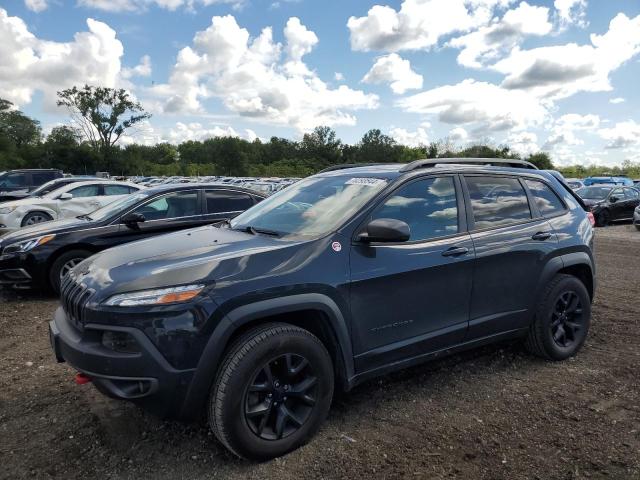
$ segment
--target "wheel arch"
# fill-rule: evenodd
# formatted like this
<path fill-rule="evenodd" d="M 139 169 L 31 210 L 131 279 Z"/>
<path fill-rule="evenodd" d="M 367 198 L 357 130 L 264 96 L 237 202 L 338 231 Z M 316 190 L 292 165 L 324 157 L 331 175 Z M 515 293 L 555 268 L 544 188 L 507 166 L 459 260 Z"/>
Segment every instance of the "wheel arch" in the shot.
<path fill-rule="evenodd" d="M 26 217 L 31 214 L 38 213 L 44 214 L 51 218 L 51 220 L 56 220 L 57 216 L 56 212 L 52 210 L 46 208 L 40 207 L 37 208 L 34 208 L 27 211 L 23 214 L 20 220 L 20 224 L 22 228 L 23 227 L 25 226 L 23 224 Z"/>
<path fill-rule="evenodd" d="M 351 387 L 350 380 L 354 376 L 353 357 L 349 332 L 345 319 L 336 303 L 329 297 L 323 294 L 309 293 L 258 301 L 235 308 L 224 316 L 214 330 L 200 358 L 185 399 L 180 416 L 188 419 L 201 410 L 216 376 L 220 362 L 226 350 L 234 340 L 248 330 L 262 324 L 276 322 L 284 322 L 306 329 L 319 338 L 327 349 L 333 360 L 337 385 L 346 391 Z"/>

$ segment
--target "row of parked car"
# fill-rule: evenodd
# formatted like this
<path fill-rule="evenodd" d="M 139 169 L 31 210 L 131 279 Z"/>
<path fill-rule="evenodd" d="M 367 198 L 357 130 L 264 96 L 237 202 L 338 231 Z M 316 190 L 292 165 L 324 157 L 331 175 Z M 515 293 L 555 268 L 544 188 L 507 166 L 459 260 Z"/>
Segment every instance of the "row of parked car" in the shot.
<path fill-rule="evenodd" d="M 145 186 L 155 186 L 164 184 L 187 183 L 210 183 L 239 186 L 245 188 L 258 191 L 266 195 L 272 194 L 300 180 L 298 177 L 278 178 L 235 177 L 223 176 L 199 176 L 189 177 L 181 176 L 159 177 L 145 177 L 136 176 L 127 178 L 128 181 Z"/>
<path fill-rule="evenodd" d="M 632 221 L 636 229 L 640 230 L 640 180 L 634 180 L 624 177 L 608 176 L 604 177 L 590 177 L 583 179 L 570 178 L 565 181 L 583 199 L 585 204 L 590 208 L 594 216 L 597 226 L 606 226 L 613 222 L 624 221 Z"/>
<path fill-rule="evenodd" d="M 14 198 L 0 203 L 0 285 L 43 288 L 59 291 L 61 280 L 72 268 L 89 256 L 110 247 L 160 234 L 228 220 L 265 198 L 265 193 L 248 189 L 231 182 L 168 182 L 148 187 L 138 183 L 94 177 L 58 177 L 30 191 L 7 191 L 5 196 Z M 28 171 L 28 178 L 34 178 L 40 172 Z"/>

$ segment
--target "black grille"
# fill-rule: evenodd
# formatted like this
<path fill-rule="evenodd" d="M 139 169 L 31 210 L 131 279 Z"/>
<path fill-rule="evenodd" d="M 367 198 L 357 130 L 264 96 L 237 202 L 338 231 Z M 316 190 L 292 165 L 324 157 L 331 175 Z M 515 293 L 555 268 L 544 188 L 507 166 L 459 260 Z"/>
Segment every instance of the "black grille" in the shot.
<path fill-rule="evenodd" d="M 61 285 L 61 302 L 69 320 L 78 328 L 82 328 L 84 321 L 84 314 L 85 308 L 93 292 L 84 285 L 76 282 L 72 275 L 68 274 Z"/>

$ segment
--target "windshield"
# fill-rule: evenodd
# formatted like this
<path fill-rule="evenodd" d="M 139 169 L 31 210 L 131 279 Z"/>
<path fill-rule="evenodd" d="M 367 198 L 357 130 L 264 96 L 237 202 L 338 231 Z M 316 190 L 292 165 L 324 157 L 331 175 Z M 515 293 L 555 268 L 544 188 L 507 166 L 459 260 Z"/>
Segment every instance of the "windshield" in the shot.
<path fill-rule="evenodd" d="M 112 216 L 122 212 L 129 207 L 148 197 L 149 195 L 145 193 L 137 193 L 128 195 L 95 211 L 91 212 L 88 216 L 92 220 L 101 221 L 109 218 Z"/>
<path fill-rule="evenodd" d="M 611 187 L 601 186 L 593 186 L 589 187 L 584 187 L 575 191 L 581 198 L 592 199 L 600 200 L 605 199 L 611 190 Z"/>
<path fill-rule="evenodd" d="M 57 180 L 52 180 L 47 182 L 31 192 L 29 196 L 34 197 L 39 197 L 43 196 L 43 195 L 61 188 L 72 182 L 61 182 Z"/>
<path fill-rule="evenodd" d="M 241 230 L 251 227 L 257 231 L 263 230 L 275 232 L 281 235 L 320 236 L 336 229 L 386 186 L 387 180 L 375 178 L 356 178 L 345 176 L 331 176 L 327 177 L 312 177 L 301 181 L 275 194 L 236 217 L 230 223 L 231 228 Z"/>

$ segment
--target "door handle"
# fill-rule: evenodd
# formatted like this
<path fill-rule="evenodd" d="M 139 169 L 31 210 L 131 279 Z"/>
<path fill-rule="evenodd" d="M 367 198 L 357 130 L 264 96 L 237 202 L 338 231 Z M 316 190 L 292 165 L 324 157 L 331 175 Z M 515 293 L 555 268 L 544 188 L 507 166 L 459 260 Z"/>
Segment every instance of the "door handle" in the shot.
<path fill-rule="evenodd" d="M 451 256 L 459 256 L 467 254 L 469 250 L 465 247 L 456 247 L 454 246 L 442 252 L 442 256 L 448 257 Z"/>
<path fill-rule="evenodd" d="M 536 232 L 531 238 L 534 240 L 543 241 L 548 239 L 553 235 L 549 232 Z"/>

